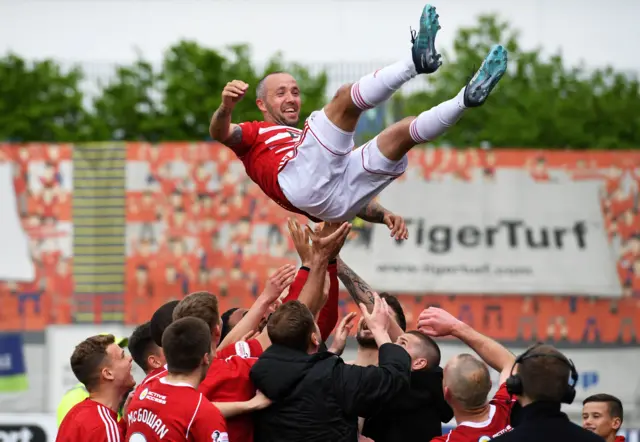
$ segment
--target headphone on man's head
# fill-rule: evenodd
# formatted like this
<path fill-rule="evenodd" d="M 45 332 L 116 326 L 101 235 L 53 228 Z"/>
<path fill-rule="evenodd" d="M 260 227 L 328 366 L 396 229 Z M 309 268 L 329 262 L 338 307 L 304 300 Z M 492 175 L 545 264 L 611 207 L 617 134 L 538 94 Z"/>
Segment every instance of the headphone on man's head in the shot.
<path fill-rule="evenodd" d="M 573 362 L 569 359 L 563 356 L 555 354 L 536 354 L 532 352 L 541 345 L 544 343 L 537 343 L 516 358 L 511 369 L 511 374 L 506 381 L 506 386 L 507 392 L 511 395 L 522 395 L 524 392 L 524 387 L 522 379 L 520 375 L 514 372 L 515 366 L 525 360 L 540 357 L 551 357 L 561 361 L 569 367 L 570 371 L 570 381 L 562 397 L 561 402 L 567 404 L 571 404 L 574 400 L 576 395 L 576 391 L 575 387 L 579 378 L 579 375 Z"/>

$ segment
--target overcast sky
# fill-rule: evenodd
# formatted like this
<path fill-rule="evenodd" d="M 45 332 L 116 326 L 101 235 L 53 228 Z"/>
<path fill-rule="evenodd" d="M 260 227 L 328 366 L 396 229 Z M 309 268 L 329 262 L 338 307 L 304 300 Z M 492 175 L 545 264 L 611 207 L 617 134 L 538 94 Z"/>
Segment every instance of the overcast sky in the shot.
<path fill-rule="evenodd" d="M 276 50 L 282 50 L 288 59 L 307 63 L 320 62 L 341 62 L 391 61 L 407 55 L 410 24 L 415 26 L 424 2 L 417 0 L 322 0 L 108 0 L 0 0 L 0 53 L 12 50 L 26 57 L 52 57 L 73 61 L 124 62 L 135 58 L 135 46 L 148 58 L 157 62 L 167 47 L 181 38 L 194 39 L 203 44 L 215 47 L 246 41 L 253 47 L 255 61 L 265 60 Z M 587 0 L 433 0 L 443 25 L 438 44 L 449 48 L 457 27 L 472 24 L 479 13 L 497 12 L 522 31 L 522 43 L 527 49 L 539 45 L 549 52 L 561 49 L 568 62 L 576 63 L 583 59 L 590 66 L 613 65 L 620 69 L 640 71 L 640 51 L 639 0 L 611 0 L 606 2 Z"/>

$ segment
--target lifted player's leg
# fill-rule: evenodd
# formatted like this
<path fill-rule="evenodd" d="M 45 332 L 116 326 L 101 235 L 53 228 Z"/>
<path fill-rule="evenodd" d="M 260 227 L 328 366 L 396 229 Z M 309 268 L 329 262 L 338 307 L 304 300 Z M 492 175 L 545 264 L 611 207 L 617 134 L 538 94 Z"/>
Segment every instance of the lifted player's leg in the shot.
<path fill-rule="evenodd" d="M 466 109 L 481 106 L 486 100 L 507 69 L 507 50 L 498 44 L 492 48 L 480 68 L 466 86 L 460 92 L 457 96 L 432 108 L 416 117 L 408 117 L 382 131 L 373 141 L 377 146 L 381 154 L 387 159 L 393 161 L 400 161 L 413 146 L 433 140 L 445 132 L 460 119 Z"/>
<path fill-rule="evenodd" d="M 422 13 L 418 32 L 412 31 L 412 47 L 411 56 L 404 60 L 383 68 L 362 78 L 357 82 L 351 85 L 345 85 L 340 88 L 330 103 L 325 106 L 323 110 L 330 122 L 343 131 L 349 133 L 354 132 L 360 115 L 363 111 L 373 108 L 386 100 L 405 83 L 419 74 L 426 74 L 435 72 L 441 64 L 440 57 L 435 48 L 435 41 L 437 33 L 440 28 L 435 7 L 426 4 Z"/>

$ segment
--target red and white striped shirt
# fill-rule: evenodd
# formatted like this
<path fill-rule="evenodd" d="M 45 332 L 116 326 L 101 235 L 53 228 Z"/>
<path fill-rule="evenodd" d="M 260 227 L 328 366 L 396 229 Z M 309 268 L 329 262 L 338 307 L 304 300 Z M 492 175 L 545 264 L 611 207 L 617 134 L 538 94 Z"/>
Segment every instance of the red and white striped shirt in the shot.
<path fill-rule="evenodd" d="M 278 175 L 292 158 L 296 158 L 297 148 L 304 139 L 308 130 L 306 124 L 304 130 L 287 126 L 277 125 L 273 123 L 253 121 L 238 124 L 242 130 L 242 141 L 230 147 L 242 162 L 248 175 L 261 189 L 265 194 L 282 207 L 292 212 L 302 214 L 313 219 L 309 215 L 293 206 L 286 198 L 278 182 Z"/>
<path fill-rule="evenodd" d="M 124 442 L 124 425 L 118 423 L 116 412 L 91 399 L 88 398 L 83 401 L 75 405 L 67 414 L 63 420 L 57 433 L 56 442 Z"/>

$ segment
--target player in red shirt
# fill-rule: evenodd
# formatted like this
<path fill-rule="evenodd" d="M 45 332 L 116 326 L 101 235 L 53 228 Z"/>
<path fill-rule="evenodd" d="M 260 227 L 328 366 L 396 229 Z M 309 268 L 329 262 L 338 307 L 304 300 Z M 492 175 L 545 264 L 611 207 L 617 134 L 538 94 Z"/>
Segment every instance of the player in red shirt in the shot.
<path fill-rule="evenodd" d="M 158 346 L 154 341 L 151 332 L 151 322 L 149 321 L 135 328 L 128 342 L 128 349 L 134 361 L 144 372 L 146 376 L 141 384 L 146 382 L 150 378 L 164 370 L 166 361 L 162 347 Z M 164 307 L 163 305 L 158 311 Z"/>
<path fill-rule="evenodd" d="M 210 136 L 230 147 L 242 161 L 250 178 L 260 186 L 264 193 L 285 209 L 324 221 L 346 221 L 358 216 L 367 221 L 386 224 L 397 239 L 406 238 L 406 228 L 402 219 L 370 201 L 406 170 L 407 152 L 415 146 L 437 138 L 461 117 L 465 109 L 482 105 L 505 72 L 507 64 L 507 51 L 501 46 L 494 46 L 477 73 L 455 97 L 415 117 L 409 117 L 387 128 L 371 141 L 354 150 L 354 132 L 362 112 L 384 102 L 405 83 L 419 74 L 434 73 L 442 63 L 434 43 L 440 26 L 434 6 L 426 5 L 420 18 L 419 32 L 412 32 L 412 50 L 405 60 L 383 68 L 362 78 L 354 84 L 341 87 L 329 104 L 309 116 L 302 131 L 297 128 L 301 103 L 301 92 L 295 79 L 287 73 L 275 73 L 267 76 L 256 86 L 257 104 L 265 120 L 231 124 L 231 114 L 236 104 L 247 92 L 248 84 L 237 80 L 229 82 L 222 93 L 222 104 L 213 115 L 210 127 Z"/>
<path fill-rule="evenodd" d="M 582 427 L 595 433 L 601 437 L 607 442 L 625 442 L 625 436 L 616 436 L 621 427 L 623 422 L 623 407 L 621 402 L 617 397 L 607 394 L 597 394 L 587 397 L 583 402 L 583 407 L 582 416 L 583 422 Z"/>
<path fill-rule="evenodd" d="M 216 356 L 211 362 L 206 376 L 198 388 L 207 400 L 213 402 L 245 402 L 251 400 L 255 395 L 255 389 L 249 379 L 249 372 L 256 359 L 262 352 L 262 347 L 258 344 L 242 346 L 242 351 L 248 349 L 253 352 L 250 357 L 234 354 L 232 349 L 221 349 L 225 352 L 216 353 L 217 345 L 220 334 L 220 321 L 217 298 L 213 294 L 206 292 L 195 292 L 185 297 L 176 307 L 173 313 L 174 321 L 182 318 L 193 317 L 201 319 L 210 327 L 211 339 L 211 350 Z M 253 428 L 251 416 L 246 414 L 229 419 L 227 426 L 230 440 L 237 442 L 253 442 Z M 236 349 L 235 343 L 231 348 Z"/>
<path fill-rule="evenodd" d="M 72 370 L 79 381 L 85 385 L 89 393 L 89 398 L 75 405 L 66 415 L 59 428 L 56 441 L 65 442 L 120 442 L 124 440 L 124 427 L 117 422 L 117 411 L 126 394 L 136 384 L 131 374 L 132 359 L 116 343 L 113 335 L 99 335 L 88 338 L 76 346 L 70 360 Z"/>
<path fill-rule="evenodd" d="M 168 441 L 172 442 L 191 441 L 204 441 L 229 442 L 225 420 L 219 410 L 197 390 L 198 386 L 205 377 L 213 356 L 211 352 L 211 334 L 208 325 L 199 318 L 188 317 L 174 321 L 164 332 L 162 342 L 167 361 L 167 375 L 149 381 L 141 392 L 132 399 L 127 411 L 127 441 L 135 442 Z"/>
<path fill-rule="evenodd" d="M 438 442 L 485 442 L 512 430 L 510 423 L 512 409 L 516 402 L 506 390 L 505 382 L 511 373 L 515 359 L 512 353 L 496 341 L 483 335 L 442 309 L 431 307 L 421 312 L 417 326 L 421 332 L 432 337 L 453 336 L 461 340 L 478 354 L 482 361 L 469 354 L 460 354 L 449 361 L 444 370 L 443 389 L 445 399 L 453 410 L 457 425 L 449 434 L 431 439 Z M 485 363 L 500 373 L 500 386 L 492 399 L 487 403 L 488 395 L 492 386 L 489 372 Z"/>

